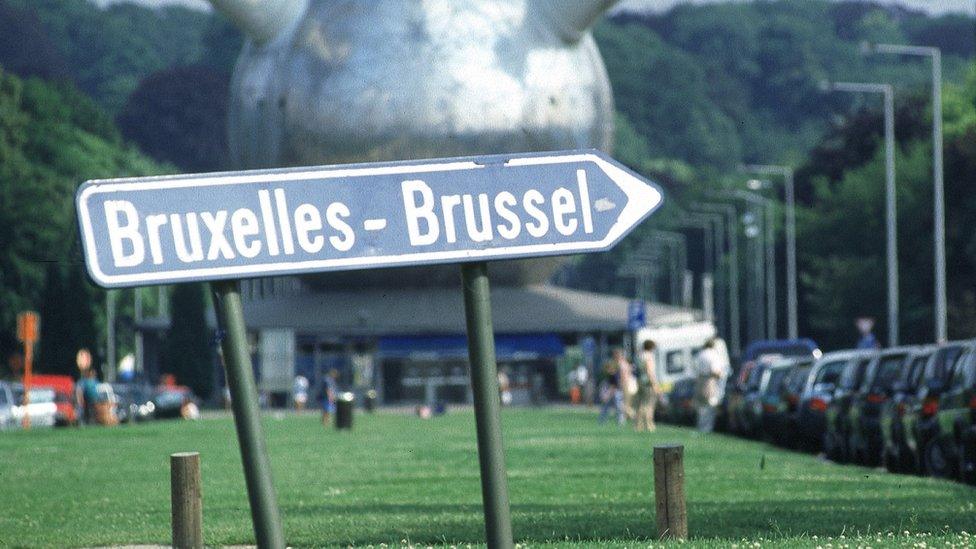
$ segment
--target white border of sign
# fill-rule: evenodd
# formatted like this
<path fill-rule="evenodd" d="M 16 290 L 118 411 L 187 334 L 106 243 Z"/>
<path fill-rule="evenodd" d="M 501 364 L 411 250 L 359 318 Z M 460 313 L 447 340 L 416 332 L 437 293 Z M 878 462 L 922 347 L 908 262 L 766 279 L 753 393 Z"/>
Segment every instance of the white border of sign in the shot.
<path fill-rule="evenodd" d="M 120 287 L 222 279 L 243 278 L 331 271 L 520 258 L 600 251 L 610 248 L 661 204 L 663 197 L 659 190 L 596 151 L 538 154 L 514 154 L 505 162 L 506 166 L 548 165 L 575 162 L 593 162 L 609 176 L 627 196 L 627 203 L 606 237 L 600 241 L 529 245 L 439 252 L 422 252 L 405 254 L 291 262 L 262 263 L 237 266 L 146 272 L 127 275 L 107 275 L 100 270 L 87 201 L 94 194 L 182 188 L 212 185 L 224 185 L 375 176 L 483 169 L 486 165 L 477 161 L 478 157 L 470 159 L 444 159 L 375 166 L 363 165 L 280 170 L 252 173 L 232 173 L 88 181 L 78 190 L 76 201 L 89 274 L 96 283 L 104 287 Z"/>

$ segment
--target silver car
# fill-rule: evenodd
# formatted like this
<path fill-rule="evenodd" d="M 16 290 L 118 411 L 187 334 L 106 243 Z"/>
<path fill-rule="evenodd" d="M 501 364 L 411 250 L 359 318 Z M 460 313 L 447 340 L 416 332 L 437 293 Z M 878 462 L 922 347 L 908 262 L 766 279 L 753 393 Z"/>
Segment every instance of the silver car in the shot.
<path fill-rule="evenodd" d="M 30 416 L 30 427 L 54 427 L 57 415 L 57 407 L 55 401 L 55 391 L 51 388 L 33 387 L 30 390 L 30 401 L 26 408 L 26 413 Z M 16 426 L 22 425 L 26 407 L 23 405 L 24 389 L 22 383 L 12 384 L 13 401 L 15 404 L 12 408 L 12 415 Z"/>
<path fill-rule="evenodd" d="M 8 382 L 0 381 L 0 430 L 12 429 L 17 427 L 16 421 L 13 416 L 13 408 L 16 404 L 11 386 Z"/>

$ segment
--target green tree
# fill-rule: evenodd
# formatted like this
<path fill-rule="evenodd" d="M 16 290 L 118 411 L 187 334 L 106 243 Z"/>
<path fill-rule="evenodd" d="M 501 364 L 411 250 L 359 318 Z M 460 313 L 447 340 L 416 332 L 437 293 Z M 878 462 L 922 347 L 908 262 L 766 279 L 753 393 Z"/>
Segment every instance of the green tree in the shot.
<path fill-rule="evenodd" d="M 76 187 L 85 179 L 132 175 L 150 175 L 162 173 L 163 169 L 123 143 L 111 120 L 89 99 L 68 84 L 51 84 L 34 78 L 23 80 L 11 74 L 0 72 L 0 357 L 5 358 L 16 347 L 13 336 L 14 318 L 18 311 L 40 307 L 49 263 L 54 262 L 64 265 L 81 262 L 75 246 L 77 234 L 73 200 Z"/>
<path fill-rule="evenodd" d="M 198 172 L 226 169 L 227 144 L 226 139 L 226 116 L 228 97 L 228 75 L 205 65 L 175 67 L 160 71 L 147 77 L 132 94 L 117 119 L 117 124 L 125 137 L 137 143 L 143 151 L 159 160 L 169 162 L 187 171 Z"/>
<path fill-rule="evenodd" d="M 94 288 L 87 279 L 83 265 L 72 263 L 61 264 L 53 262 L 48 264 L 44 294 L 40 310 L 42 324 L 38 366 L 38 371 L 57 374 L 77 375 L 75 356 L 79 349 L 86 348 L 94 354 L 98 349 L 97 332 L 93 307 L 98 303 Z"/>
<path fill-rule="evenodd" d="M 207 307 L 206 286 L 202 284 L 181 284 L 175 286 L 171 294 L 170 314 L 172 320 L 166 343 L 166 364 L 165 371 L 174 375 L 177 382 L 188 386 L 200 397 L 207 398 L 213 390 L 214 363 L 212 345 L 212 334 L 207 324 L 206 315 Z"/>

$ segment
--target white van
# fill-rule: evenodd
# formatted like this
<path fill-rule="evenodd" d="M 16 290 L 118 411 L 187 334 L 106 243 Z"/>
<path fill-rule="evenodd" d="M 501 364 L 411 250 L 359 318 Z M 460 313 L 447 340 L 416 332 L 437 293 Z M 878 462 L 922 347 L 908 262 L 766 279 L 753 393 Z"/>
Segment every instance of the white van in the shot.
<path fill-rule="evenodd" d="M 658 382 L 665 393 L 669 392 L 678 381 L 695 378 L 695 363 L 698 353 L 707 341 L 716 336 L 716 327 L 711 322 L 697 322 L 678 326 L 643 328 L 634 334 L 634 351 L 638 353 L 643 349 L 644 341 L 651 340 L 656 344 L 655 356 Z M 727 350 L 724 342 L 716 348 L 727 356 Z"/>

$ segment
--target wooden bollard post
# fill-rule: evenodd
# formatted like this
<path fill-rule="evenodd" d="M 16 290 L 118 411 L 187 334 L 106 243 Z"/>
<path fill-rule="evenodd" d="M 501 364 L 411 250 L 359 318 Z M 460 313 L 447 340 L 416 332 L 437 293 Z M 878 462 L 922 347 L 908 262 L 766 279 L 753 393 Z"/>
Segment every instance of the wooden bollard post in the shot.
<path fill-rule="evenodd" d="M 200 464 L 199 453 L 195 452 L 171 454 L 171 494 L 172 516 L 172 544 L 175 549 L 203 548 L 202 523 L 202 502 Z"/>
<path fill-rule="evenodd" d="M 659 539 L 686 539 L 688 535 L 686 506 L 684 489 L 683 446 L 679 445 L 654 446 L 653 458 L 654 462 L 654 479 L 656 506 L 656 522 Z"/>

